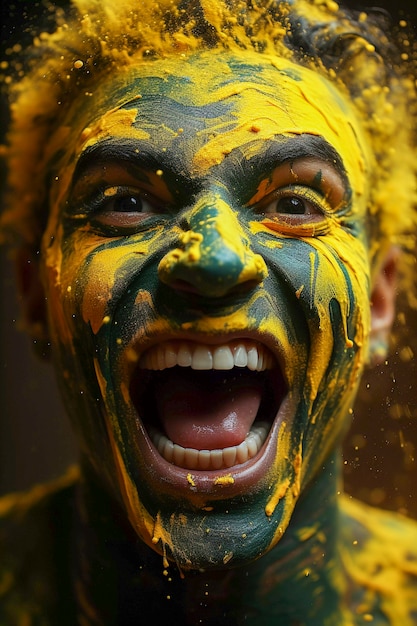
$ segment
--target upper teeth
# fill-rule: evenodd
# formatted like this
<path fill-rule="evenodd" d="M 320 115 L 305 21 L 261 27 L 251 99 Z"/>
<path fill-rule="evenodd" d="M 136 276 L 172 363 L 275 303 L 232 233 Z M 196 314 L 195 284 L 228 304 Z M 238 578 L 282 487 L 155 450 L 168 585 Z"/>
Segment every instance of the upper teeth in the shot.
<path fill-rule="evenodd" d="M 272 368 L 274 360 L 272 355 L 262 344 L 249 340 L 239 340 L 224 344 L 213 346 L 184 341 L 175 340 L 161 343 L 152 347 L 140 357 L 140 367 L 152 370 L 161 370 L 175 366 L 188 367 L 195 370 L 229 370 L 235 367 L 246 367 L 253 371 L 262 371 Z"/>

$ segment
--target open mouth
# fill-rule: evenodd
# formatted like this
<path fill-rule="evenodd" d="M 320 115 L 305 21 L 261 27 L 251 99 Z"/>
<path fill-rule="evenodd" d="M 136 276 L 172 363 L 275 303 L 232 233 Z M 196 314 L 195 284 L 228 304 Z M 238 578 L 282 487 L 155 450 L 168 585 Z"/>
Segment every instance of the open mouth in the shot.
<path fill-rule="evenodd" d="M 195 471 L 221 470 L 244 464 L 253 459 L 261 452 L 287 390 L 282 372 L 274 356 L 265 345 L 252 340 L 242 339 L 215 346 L 179 340 L 164 342 L 152 347 L 142 355 L 131 379 L 130 394 L 136 410 L 156 450 L 168 462 L 178 467 Z"/>

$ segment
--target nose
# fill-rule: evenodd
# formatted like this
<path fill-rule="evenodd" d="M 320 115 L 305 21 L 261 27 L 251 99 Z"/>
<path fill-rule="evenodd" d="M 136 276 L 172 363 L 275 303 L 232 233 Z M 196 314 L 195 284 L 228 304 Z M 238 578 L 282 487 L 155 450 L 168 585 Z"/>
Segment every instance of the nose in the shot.
<path fill-rule="evenodd" d="M 160 262 L 158 270 L 160 280 L 173 288 L 196 293 L 213 298 L 225 296 L 237 287 L 249 290 L 263 281 L 267 274 L 267 268 L 261 255 L 253 253 L 235 211 L 220 197 L 214 195 L 210 198 L 201 198 L 184 216 L 189 227 L 181 236 L 179 247 L 167 253 Z"/>

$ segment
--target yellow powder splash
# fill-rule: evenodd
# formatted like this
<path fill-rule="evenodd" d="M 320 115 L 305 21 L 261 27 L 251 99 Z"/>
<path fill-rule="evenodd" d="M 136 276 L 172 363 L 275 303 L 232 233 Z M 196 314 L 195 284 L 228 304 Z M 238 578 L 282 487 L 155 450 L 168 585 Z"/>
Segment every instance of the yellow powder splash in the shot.
<path fill-rule="evenodd" d="M 23 240 L 36 247 L 43 231 L 48 203 L 47 197 L 49 160 L 57 146 L 48 145 L 52 136 L 56 142 L 63 119 L 72 105 L 94 97 L 96 88 L 103 76 L 120 75 L 133 65 L 173 56 L 179 59 L 212 48 L 232 51 L 243 57 L 245 50 L 289 59 L 312 68 L 324 75 L 353 100 L 366 131 L 376 159 L 374 176 L 368 185 L 372 191 L 369 211 L 373 237 L 371 253 L 376 258 L 394 241 L 407 249 L 413 248 L 416 225 L 416 161 L 412 135 L 416 117 L 415 81 L 411 71 L 417 51 L 404 33 L 402 38 L 407 44 L 406 54 L 400 50 L 395 60 L 389 59 L 391 35 L 382 31 L 373 16 L 362 13 L 354 20 L 332 0 L 261 0 L 255 3 L 248 0 L 189 0 L 176 4 L 171 0 L 74 0 L 68 16 L 57 12 L 57 29 L 52 33 L 40 33 L 27 51 L 15 50 L 15 75 L 2 76 L 10 97 L 12 121 L 5 156 L 9 172 L 5 208 L 0 227 L 4 238 Z M 13 63 L 2 63 L 1 68 L 13 68 Z"/>

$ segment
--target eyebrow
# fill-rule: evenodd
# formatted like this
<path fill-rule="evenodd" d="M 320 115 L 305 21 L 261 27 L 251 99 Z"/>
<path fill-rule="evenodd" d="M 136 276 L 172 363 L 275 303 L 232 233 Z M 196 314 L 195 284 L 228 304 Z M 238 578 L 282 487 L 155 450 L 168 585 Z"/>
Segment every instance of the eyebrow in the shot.
<path fill-rule="evenodd" d="M 149 142 L 143 143 L 139 140 L 129 141 L 129 139 L 116 139 L 110 137 L 86 148 L 79 158 L 74 171 L 73 178 L 74 183 L 89 170 L 112 163 L 127 163 L 140 168 L 148 170 L 154 170 L 160 168 L 163 163 L 165 154 L 157 150 Z"/>
<path fill-rule="evenodd" d="M 260 141 L 259 151 L 252 154 L 254 145 L 252 142 L 250 158 L 243 150 L 232 151 L 228 156 L 219 166 L 219 174 L 239 195 L 239 199 L 242 204 L 246 204 L 253 195 L 253 190 L 258 188 L 261 181 L 278 167 L 286 163 L 294 163 L 304 159 L 313 158 L 322 162 L 333 170 L 339 175 L 347 196 L 351 196 L 351 186 L 341 157 L 334 147 L 321 137 L 309 134 L 302 134 L 294 136 L 278 136 L 272 139 Z"/>
<path fill-rule="evenodd" d="M 226 180 L 239 196 L 242 203 L 246 203 L 262 179 L 280 165 L 308 158 L 315 158 L 331 167 L 340 177 L 347 193 L 350 194 L 350 185 L 342 159 L 334 147 L 322 137 L 306 133 L 294 136 L 278 136 L 269 140 L 254 140 L 249 145 L 252 153 L 255 144 L 259 142 L 259 151 L 252 154 L 249 158 L 245 153 L 247 146 L 233 150 L 216 169 L 216 178 Z M 114 164 L 122 164 L 135 177 L 146 175 L 146 171 L 163 170 L 168 187 L 177 188 L 177 199 L 181 194 L 180 189 L 182 184 L 187 187 L 187 194 L 196 193 L 203 181 L 193 180 L 192 174 L 186 175 L 191 164 L 187 164 L 178 149 L 174 155 L 171 150 L 162 151 L 153 143 L 136 139 L 108 137 L 86 148 L 80 157 L 76 165 L 72 179 L 72 190 L 80 179 L 87 175 L 90 170 Z"/>
<path fill-rule="evenodd" d="M 332 167 L 340 176 L 345 184 L 347 181 L 347 174 L 341 157 L 334 147 L 321 137 L 309 134 L 304 134 L 293 137 L 280 137 L 270 141 L 264 150 L 247 160 L 248 165 L 252 169 L 267 171 L 271 171 L 276 167 L 284 163 L 293 162 L 308 158 L 314 158 L 322 161 Z"/>

